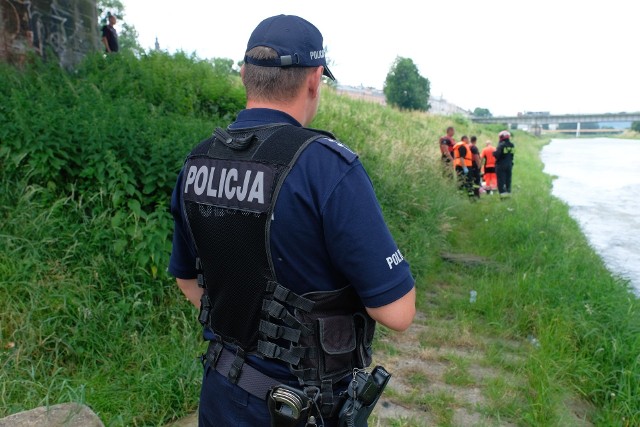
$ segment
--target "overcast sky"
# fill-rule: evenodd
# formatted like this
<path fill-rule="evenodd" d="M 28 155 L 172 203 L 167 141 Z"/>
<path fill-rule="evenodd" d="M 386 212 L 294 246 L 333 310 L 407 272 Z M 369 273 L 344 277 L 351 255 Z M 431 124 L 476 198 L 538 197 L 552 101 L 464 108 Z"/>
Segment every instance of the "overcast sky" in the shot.
<path fill-rule="evenodd" d="M 172 52 L 182 50 L 206 58 L 220 57 L 242 60 L 250 33 L 263 18 L 281 13 L 301 16 L 316 25 L 323 34 L 333 72 L 340 84 L 381 88 L 396 56 L 412 58 L 421 74 L 431 80 L 431 96 L 440 96 L 466 109 L 489 108 L 494 115 L 513 115 L 522 111 L 549 111 L 556 114 L 640 111 L 640 0 L 533 0 L 466 0 L 366 2 L 362 1 L 244 0 L 235 1 L 189 0 L 125 0 L 125 21 L 136 26 L 142 47 L 152 48 L 157 36 L 162 49 Z"/>

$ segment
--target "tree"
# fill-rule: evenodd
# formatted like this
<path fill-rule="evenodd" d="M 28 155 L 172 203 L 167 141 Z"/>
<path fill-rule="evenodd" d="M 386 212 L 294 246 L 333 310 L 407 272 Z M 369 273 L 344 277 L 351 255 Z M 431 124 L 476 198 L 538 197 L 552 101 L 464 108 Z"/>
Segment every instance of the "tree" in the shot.
<path fill-rule="evenodd" d="M 124 18 L 125 13 L 124 6 L 121 0 L 99 0 L 97 3 L 98 15 L 99 13 L 98 20 L 101 27 L 107 24 L 108 18 L 109 16 L 113 15 L 118 19 L 121 29 L 118 35 L 118 42 L 120 50 L 129 50 L 135 53 L 140 54 L 144 52 L 138 41 L 138 34 L 135 26 L 126 22 Z"/>
<path fill-rule="evenodd" d="M 398 107 L 401 109 L 429 111 L 430 106 L 429 101 L 430 91 L 430 83 L 428 79 L 420 75 L 418 70 L 412 59 L 409 58 L 397 57 L 392 66 L 386 78 L 383 90 L 388 104 Z"/>
<path fill-rule="evenodd" d="M 640 132 L 640 121 L 634 121 L 631 126 L 631 129 L 636 132 Z"/>
<path fill-rule="evenodd" d="M 237 68 L 234 68 L 236 64 L 235 65 L 233 60 L 228 58 L 214 58 L 209 60 L 213 67 L 216 72 L 220 72 L 220 74 L 229 74 L 240 75 L 239 71 L 243 63 L 239 62 L 238 61 Z"/>
<path fill-rule="evenodd" d="M 477 117 L 492 117 L 492 115 L 489 109 L 485 108 L 476 107 L 473 112 L 473 115 Z"/>

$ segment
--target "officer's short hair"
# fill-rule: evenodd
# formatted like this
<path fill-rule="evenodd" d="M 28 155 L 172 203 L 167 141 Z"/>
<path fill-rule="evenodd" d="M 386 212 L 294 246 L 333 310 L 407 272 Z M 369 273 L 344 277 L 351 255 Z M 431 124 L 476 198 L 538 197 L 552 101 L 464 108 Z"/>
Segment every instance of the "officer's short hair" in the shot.
<path fill-rule="evenodd" d="M 294 96 L 309 74 L 317 69 L 313 67 L 266 67 L 250 64 L 245 62 L 243 81 L 248 99 L 254 99 L 266 101 L 290 101 Z M 277 52 L 270 47 L 257 46 L 246 53 L 247 56 L 257 59 L 272 59 L 278 57 Z"/>

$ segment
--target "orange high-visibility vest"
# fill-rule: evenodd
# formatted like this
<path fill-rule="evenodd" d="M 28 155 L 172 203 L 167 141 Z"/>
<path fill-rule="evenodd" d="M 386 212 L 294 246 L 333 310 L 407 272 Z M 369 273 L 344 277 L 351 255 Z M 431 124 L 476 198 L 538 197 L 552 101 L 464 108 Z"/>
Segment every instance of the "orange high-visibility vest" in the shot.
<path fill-rule="evenodd" d="M 454 157 L 454 166 L 458 166 L 462 167 L 464 166 L 471 167 L 473 163 L 472 153 L 471 152 L 470 145 L 462 141 L 455 144 L 453 151 Z M 463 160 L 460 156 L 459 148 L 463 145 L 467 151 Z"/>
<path fill-rule="evenodd" d="M 481 154 L 481 158 L 485 158 L 486 162 L 485 167 L 495 167 L 495 158 L 493 154 L 494 150 L 495 152 L 495 147 L 491 146 L 486 146 L 488 147 L 484 148 Z"/>

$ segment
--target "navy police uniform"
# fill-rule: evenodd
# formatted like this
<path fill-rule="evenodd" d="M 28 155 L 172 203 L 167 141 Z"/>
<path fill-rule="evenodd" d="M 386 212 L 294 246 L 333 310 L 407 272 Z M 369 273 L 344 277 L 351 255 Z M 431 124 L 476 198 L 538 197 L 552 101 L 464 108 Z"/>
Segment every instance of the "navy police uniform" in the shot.
<path fill-rule="evenodd" d="M 380 307 L 400 299 L 413 288 L 414 282 L 409 267 L 388 230 L 370 180 L 356 154 L 340 142 L 329 137 L 321 137 L 310 144 L 302 151 L 280 188 L 270 224 L 270 246 L 274 269 L 279 282 L 298 295 L 316 291 L 334 291 L 351 284 L 365 307 Z M 269 414 L 265 401 L 252 395 L 216 371 L 205 366 L 200 404 L 200 426 L 268 426 Z M 194 280 L 197 276 L 196 263 L 197 254 L 182 211 L 182 195 L 183 171 L 181 171 L 171 202 L 171 210 L 175 220 L 175 226 L 169 272 L 177 278 Z M 281 111 L 266 109 L 250 109 L 240 112 L 236 121 L 228 127 L 231 131 L 278 123 L 301 126 L 294 118 Z M 297 385 L 297 379 L 290 371 L 288 365 L 278 360 L 248 355 L 246 364 L 284 384 Z M 205 328 L 204 337 L 208 340 L 215 340 L 213 333 Z M 325 420 L 325 426 L 335 425 L 335 420 Z"/>

